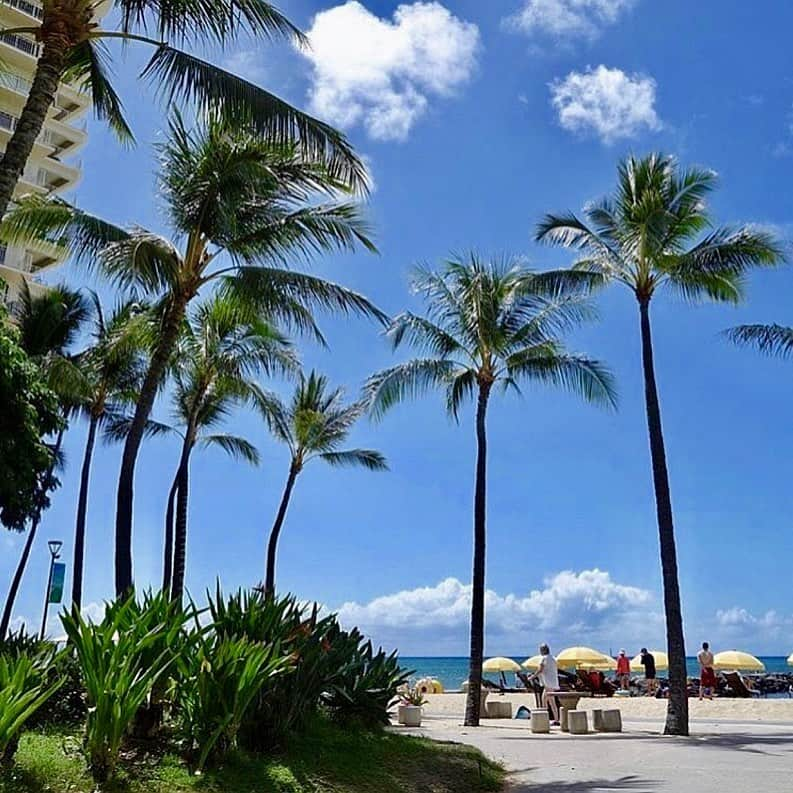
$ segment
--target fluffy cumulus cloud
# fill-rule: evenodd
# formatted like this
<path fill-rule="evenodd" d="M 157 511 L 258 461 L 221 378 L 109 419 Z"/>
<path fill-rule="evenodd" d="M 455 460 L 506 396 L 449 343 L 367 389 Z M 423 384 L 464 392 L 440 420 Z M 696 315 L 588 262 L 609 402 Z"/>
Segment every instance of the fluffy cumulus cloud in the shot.
<path fill-rule="evenodd" d="M 614 23 L 625 12 L 635 5 L 636 0 L 524 0 L 522 7 L 506 20 L 507 26 L 531 35 L 544 34 L 559 38 L 594 38 L 599 35 L 603 28 Z"/>
<path fill-rule="evenodd" d="M 311 109 L 321 118 L 345 128 L 361 123 L 372 138 L 379 140 L 404 140 L 434 98 L 449 96 L 470 78 L 475 68 L 479 39 L 478 26 L 456 18 L 447 8 L 436 2 L 420 2 L 398 6 L 391 20 L 377 17 L 360 3 L 351 1 L 317 14 L 308 33 L 311 46 L 304 54 L 312 62 Z"/>
<path fill-rule="evenodd" d="M 572 72 L 562 79 L 553 82 L 550 86 L 553 106 L 558 114 L 559 122 L 564 129 L 579 133 L 593 133 L 606 143 L 612 143 L 620 139 L 635 137 L 645 130 L 658 130 L 663 126 L 655 110 L 656 92 L 656 82 L 650 77 L 638 74 L 629 75 L 617 68 L 611 68 L 602 65 L 584 72 Z"/>
<path fill-rule="evenodd" d="M 717 646 L 747 649 L 757 654 L 776 654 L 782 652 L 787 653 L 793 633 L 793 614 L 784 614 L 773 609 L 757 614 L 745 608 L 735 606 L 715 612 L 714 637 L 711 643 Z"/>
<path fill-rule="evenodd" d="M 487 643 L 492 652 L 515 652 L 546 639 L 556 644 L 589 643 L 606 647 L 613 643 L 649 641 L 663 634 L 655 600 L 647 590 L 614 581 L 608 572 L 594 569 L 577 572 L 563 571 L 547 579 L 541 589 L 532 590 L 527 594 L 501 594 L 489 589 L 486 595 Z M 376 598 L 365 604 L 350 602 L 344 604 L 339 611 L 340 618 L 345 625 L 356 625 L 385 646 L 399 647 L 403 654 L 461 654 L 467 650 L 471 587 L 454 578 L 448 578 L 433 586 L 406 590 Z"/>

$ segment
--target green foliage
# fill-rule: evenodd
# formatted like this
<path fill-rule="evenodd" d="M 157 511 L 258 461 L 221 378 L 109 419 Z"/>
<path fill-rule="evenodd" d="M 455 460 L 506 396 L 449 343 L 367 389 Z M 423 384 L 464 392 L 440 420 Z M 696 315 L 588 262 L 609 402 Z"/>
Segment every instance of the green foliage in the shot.
<path fill-rule="evenodd" d="M 237 735 L 254 697 L 275 678 L 288 670 L 291 659 L 282 653 L 279 645 L 258 643 L 244 638 L 234 639 L 220 636 L 212 631 L 202 633 L 190 652 L 181 657 L 176 697 L 180 722 L 195 769 L 200 771 L 208 761 L 218 762 L 237 746 Z"/>
<path fill-rule="evenodd" d="M 86 721 L 84 746 L 91 774 L 100 783 L 114 773 L 123 739 L 141 707 L 148 701 L 155 686 L 174 664 L 181 641 L 183 617 L 178 617 L 166 607 L 162 596 L 156 596 L 139 605 L 132 597 L 109 606 L 103 620 L 98 624 L 87 623 L 76 610 L 62 616 L 63 625 L 80 663 L 89 707 Z"/>
<path fill-rule="evenodd" d="M 47 668 L 51 658 L 51 653 L 41 652 L 32 657 L 23 652 L 15 652 L 7 654 L 0 654 L 0 765 L 9 763 L 12 759 L 17 747 L 19 733 L 24 725 L 59 687 L 61 681 L 49 682 L 46 676 Z"/>
<path fill-rule="evenodd" d="M 58 431 L 63 423 L 56 394 L 47 386 L 45 377 L 21 347 L 19 333 L 8 324 L 4 310 L 0 308 L 0 403 L 3 407 L 0 411 L 0 523 L 11 529 L 20 530 L 50 503 L 46 493 L 57 485 L 57 479 L 46 476 L 52 464 L 52 452 L 44 441 L 45 437 Z"/>

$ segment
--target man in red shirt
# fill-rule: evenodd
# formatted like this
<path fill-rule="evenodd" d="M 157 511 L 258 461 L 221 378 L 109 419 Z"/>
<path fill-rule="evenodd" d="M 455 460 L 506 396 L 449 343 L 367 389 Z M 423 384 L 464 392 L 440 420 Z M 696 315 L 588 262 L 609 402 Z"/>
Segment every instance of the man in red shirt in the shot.
<path fill-rule="evenodd" d="M 617 658 L 617 677 L 620 689 L 628 690 L 630 683 L 630 662 L 624 649 L 621 649 Z"/>

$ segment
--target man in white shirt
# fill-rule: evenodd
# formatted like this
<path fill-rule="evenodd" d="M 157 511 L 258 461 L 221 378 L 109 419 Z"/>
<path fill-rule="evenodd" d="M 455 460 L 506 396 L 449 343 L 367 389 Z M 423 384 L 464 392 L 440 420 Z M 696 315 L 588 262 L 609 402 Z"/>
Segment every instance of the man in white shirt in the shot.
<path fill-rule="evenodd" d="M 560 690 L 557 662 L 555 658 L 551 655 L 548 644 L 543 644 L 539 647 L 539 651 L 542 658 L 538 669 L 533 677 L 538 678 L 543 686 L 542 702 L 546 708 L 550 705 L 554 718 L 553 724 L 558 727 L 559 721 L 559 711 L 557 699 L 553 695 Z"/>

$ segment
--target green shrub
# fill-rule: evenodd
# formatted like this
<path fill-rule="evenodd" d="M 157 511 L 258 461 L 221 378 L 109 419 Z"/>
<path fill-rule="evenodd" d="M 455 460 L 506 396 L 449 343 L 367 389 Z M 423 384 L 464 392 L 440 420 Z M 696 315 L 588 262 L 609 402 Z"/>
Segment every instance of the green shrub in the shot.
<path fill-rule="evenodd" d="M 78 660 L 72 648 L 69 647 L 55 655 L 46 672 L 46 680 L 50 684 L 60 681 L 58 696 L 51 699 L 46 708 L 39 709 L 28 722 L 29 728 L 56 727 L 74 727 L 82 724 L 87 712 L 86 693 Z"/>
<path fill-rule="evenodd" d="M 200 637 L 190 652 L 180 658 L 176 690 L 179 716 L 188 751 L 196 770 L 201 770 L 209 760 L 215 762 L 225 757 L 236 746 L 238 733 L 254 697 L 274 678 L 288 670 L 291 659 L 282 653 L 278 644 L 263 644 L 244 638 L 230 638 L 208 631 L 197 633 Z"/>
<path fill-rule="evenodd" d="M 97 625 L 86 622 L 76 610 L 62 616 L 63 625 L 78 659 L 88 700 L 84 747 L 90 771 L 98 783 L 113 775 L 123 740 L 138 711 L 148 700 L 156 684 L 173 666 L 181 639 L 183 618 L 166 617 L 159 611 L 162 622 L 149 618 L 146 608 L 139 605 L 132 597 L 109 606 L 102 622 Z"/>
<path fill-rule="evenodd" d="M 51 655 L 48 651 L 31 657 L 23 653 L 0 655 L 0 764 L 10 763 L 16 750 L 20 731 L 25 723 L 49 698 L 58 688 L 61 682 L 49 683 L 46 679 L 46 674 Z"/>

